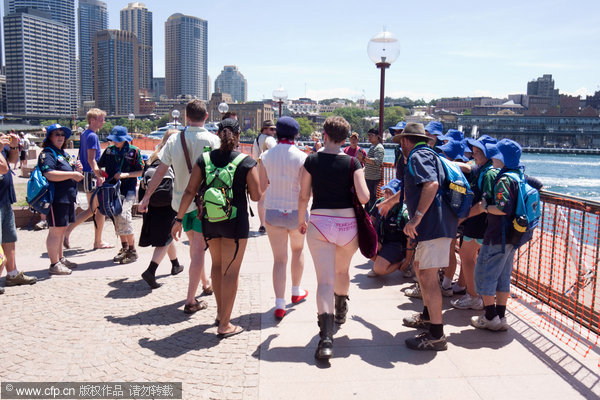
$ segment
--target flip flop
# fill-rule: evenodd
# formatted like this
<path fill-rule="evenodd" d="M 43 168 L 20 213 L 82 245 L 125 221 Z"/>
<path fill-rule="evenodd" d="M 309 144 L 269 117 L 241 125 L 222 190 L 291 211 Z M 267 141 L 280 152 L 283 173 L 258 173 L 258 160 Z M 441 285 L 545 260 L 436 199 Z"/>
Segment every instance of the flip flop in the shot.
<path fill-rule="evenodd" d="M 244 328 L 243 328 L 240 326 L 236 326 L 233 331 L 226 333 L 218 333 L 217 336 L 219 339 L 223 339 L 231 337 L 243 332 L 244 332 Z"/>
<path fill-rule="evenodd" d="M 114 245 L 110 243 L 102 242 L 100 246 L 94 246 L 93 250 L 103 249 L 107 249 L 114 248 Z"/>

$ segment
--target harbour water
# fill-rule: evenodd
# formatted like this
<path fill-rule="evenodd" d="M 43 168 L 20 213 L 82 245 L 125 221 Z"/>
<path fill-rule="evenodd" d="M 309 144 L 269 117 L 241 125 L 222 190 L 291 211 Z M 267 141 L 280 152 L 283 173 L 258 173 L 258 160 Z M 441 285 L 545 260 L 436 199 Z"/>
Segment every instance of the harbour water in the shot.
<path fill-rule="evenodd" d="M 546 154 L 524 153 L 521 158 L 524 165 L 526 174 L 533 176 L 541 180 L 544 185 L 544 189 L 550 191 L 585 198 L 591 200 L 600 201 L 600 157 L 596 155 L 552 154 Z M 394 149 L 390 148 L 386 148 L 385 162 L 394 162 Z"/>

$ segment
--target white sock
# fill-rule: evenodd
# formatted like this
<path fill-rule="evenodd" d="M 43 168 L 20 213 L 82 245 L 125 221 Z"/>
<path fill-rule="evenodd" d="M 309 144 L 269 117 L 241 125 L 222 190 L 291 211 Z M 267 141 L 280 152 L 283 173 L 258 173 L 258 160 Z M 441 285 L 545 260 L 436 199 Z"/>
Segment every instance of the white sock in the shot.
<path fill-rule="evenodd" d="M 292 296 L 299 296 L 304 294 L 304 290 L 301 291 L 300 286 L 292 286 Z"/>
<path fill-rule="evenodd" d="M 275 304 L 276 309 L 285 309 L 285 305 L 286 303 L 284 298 L 276 298 L 276 306 Z"/>
<path fill-rule="evenodd" d="M 452 279 L 445 276 L 444 277 L 443 279 L 442 286 L 445 290 L 446 289 L 450 288 L 452 284 Z"/>
<path fill-rule="evenodd" d="M 16 277 L 19 273 L 19 272 L 16 268 L 15 270 L 8 272 L 7 271 L 7 275 L 11 277 L 12 278 Z"/>

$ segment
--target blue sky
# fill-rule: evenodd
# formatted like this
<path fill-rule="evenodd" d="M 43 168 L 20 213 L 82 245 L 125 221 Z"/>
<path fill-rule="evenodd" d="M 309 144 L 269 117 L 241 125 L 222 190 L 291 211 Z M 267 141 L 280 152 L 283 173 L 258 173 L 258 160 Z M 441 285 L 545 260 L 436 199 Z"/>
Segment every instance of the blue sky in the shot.
<path fill-rule="evenodd" d="M 220 0 L 142 0 L 153 13 L 155 76 L 164 76 L 164 23 L 169 16 L 178 12 L 199 17 L 208 21 L 209 36 L 208 53 L 209 74 L 213 83 L 224 65 L 236 64 L 248 81 L 248 96 L 250 100 L 270 99 L 273 90 L 283 84 L 291 99 L 306 96 L 316 99 L 335 97 L 357 98 L 364 94 L 369 101 L 379 97 L 379 72 L 367 56 L 366 49 L 369 39 L 385 27 L 399 38 L 402 50 L 398 59 L 386 72 L 386 95 L 428 99 L 446 96 L 469 96 L 486 95 L 504 97 L 508 94 L 526 92 L 527 82 L 544 74 L 551 74 L 562 94 L 591 94 L 600 88 L 600 0 L 528 0 L 492 2 L 466 0 L 421 2 L 413 1 L 302 0 L 298 1 Z M 119 29 L 119 12 L 129 1 L 108 0 L 109 27 Z"/>

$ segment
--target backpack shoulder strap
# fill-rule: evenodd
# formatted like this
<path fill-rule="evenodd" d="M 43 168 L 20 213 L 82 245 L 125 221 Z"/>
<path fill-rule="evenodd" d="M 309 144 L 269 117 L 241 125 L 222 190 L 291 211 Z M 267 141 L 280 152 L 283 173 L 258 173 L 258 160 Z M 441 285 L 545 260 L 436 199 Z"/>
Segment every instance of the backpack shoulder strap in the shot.
<path fill-rule="evenodd" d="M 247 156 L 247 154 L 241 153 L 235 157 L 230 163 L 231 164 L 237 168 L 237 167 Z"/>
<path fill-rule="evenodd" d="M 418 146 L 413 149 L 410 153 L 407 162 L 410 174 L 413 176 L 415 175 L 411 164 L 410 161 L 414 153 L 419 150 L 424 149 L 427 151 L 432 152 L 439 160 L 439 154 L 434 150 L 428 146 Z M 438 169 L 439 167 L 439 161 L 438 163 Z"/>
<path fill-rule="evenodd" d="M 186 142 L 185 135 L 186 130 L 187 132 L 187 127 L 182 131 L 181 130 L 180 135 L 184 153 L 185 158 L 189 173 L 191 174 L 192 169 L 192 165 L 189 154 Z"/>

